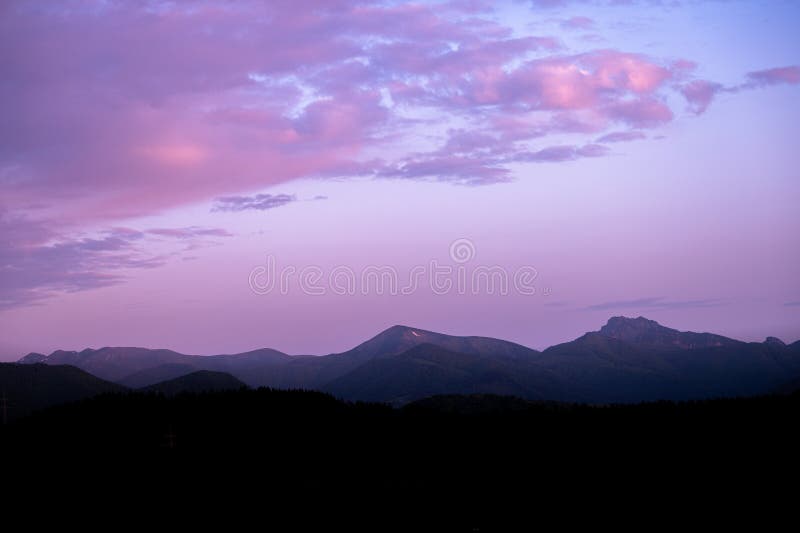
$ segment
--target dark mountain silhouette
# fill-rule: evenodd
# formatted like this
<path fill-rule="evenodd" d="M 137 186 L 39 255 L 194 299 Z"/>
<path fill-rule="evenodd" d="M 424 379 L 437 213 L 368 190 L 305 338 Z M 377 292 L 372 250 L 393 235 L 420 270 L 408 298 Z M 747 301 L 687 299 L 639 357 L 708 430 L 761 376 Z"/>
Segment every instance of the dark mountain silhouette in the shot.
<path fill-rule="evenodd" d="M 19 362 L 68 363 L 130 387 L 143 387 L 201 370 L 225 372 L 251 387 L 324 390 L 344 399 L 385 402 L 398 405 L 436 394 L 468 394 L 479 393 L 513 395 L 532 400 L 602 403 L 695 399 L 768 393 L 800 374 L 800 342 L 788 345 L 772 337 L 761 343 L 748 343 L 709 333 L 681 332 L 645 318 L 613 317 L 599 330 L 539 352 L 514 343 L 485 337 L 459 337 L 403 326 L 393 326 L 349 351 L 323 356 L 291 356 L 268 348 L 236 355 L 190 356 L 166 350 L 147 350 L 139 348 L 107 348 L 77 352 L 55 352 L 49 356 L 31 353 Z"/>
<path fill-rule="evenodd" d="M 477 355 L 508 359 L 519 359 L 530 358 L 539 352 L 511 342 L 483 337 L 461 337 L 442 334 L 400 325 L 391 327 L 352 349 L 345 352 L 318 357 L 310 356 L 295 356 L 289 364 L 254 372 L 247 376 L 238 376 L 253 386 L 267 386 L 281 388 L 307 388 L 327 390 L 327 385 L 374 359 L 390 357 L 401 354 L 417 346 L 426 344 L 443 348 L 450 351 L 468 355 Z"/>
<path fill-rule="evenodd" d="M 774 390 L 775 393 L 780 394 L 791 394 L 800 393 L 800 377 L 796 377 L 781 384 Z"/>
<path fill-rule="evenodd" d="M 496 356 L 489 350 L 482 354 L 448 353 L 426 344 L 395 356 L 378 356 L 348 373 L 318 387 L 345 399 L 386 402 L 400 404 L 435 394 L 476 393 L 512 394 L 526 399 L 597 403 L 604 403 L 694 399 L 768 393 L 791 376 L 800 376 L 800 350 L 797 345 L 787 346 L 773 338 L 763 343 L 747 343 L 708 333 L 680 332 L 644 318 L 613 317 L 597 332 L 590 332 L 573 341 L 554 346 L 542 352 L 517 352 L 510 358 Z M 389 338 L 397 338 L 397 334 L 390 329 Z"/>
<path fill-rule="evenodd" d="M 166 381 L 147 386 L 139 390 L 146 392 L 154 392 L 169 395 L 174 395 L 182 393 L 199 393 L 216 391 L 235 390 L 248 387 L 243 382 L 227 373 L 203 370 L 201 370 Z"/>
<path fill-rule="evenodd" d="M 145 369 L 130 375 L 119 381 L 120 384 L 132 389 L 139 389 L 190 374 L 197 371 L 196 367 L 190 364 L 174 363 L 170 363 Z"/>
<path fill-rule="evenodd" d="M 483 392 L 521 396 L 528 396 L 533 393 L 525 384 L 518 383 L 513 374 L 513 367 L 508 360 L 471 354 L 454 352 L 432 344 L 422 344 L 398 355 L 375 357 L 352 371 L 321 387 L 326 391 L 343 398 L 404 404 L 412 400 L 436 394 L 445 394 Z"/>
<path fill-rule="evenodd" d="M 487 355 L 512 359 L 528 358 L 539 353 L 535 350 L 507 341 L 492 338 L 472 336 L 453 336 L 400 325 L 395 325 L 356 347 L 339 355 L 361 361 L 400 354 L 420 345 L 432 345 L 454 352 L 475 355 Z"/>
<path fill-rule="evenodd" d="M 262 349 L 244 353 L 228 355 L 202 356 L 185 355 L 171 350 L 124 347 L 107 347 L 96 350 L 88 349 L 79 352 L 58 350 L 47 356 L 36 353 L 27 354 L 18 363 L 26 364 L 35 363 L 71 365 L 82 369 L 98 377 L 134 388 L 139 388 L 200 370 L 206 370 L 231 373 L 241 379 L 256 375 L 274 365 L 287 363 L 292 360 L 291 356 L 272 349 Z"/>
<path fill-rule="evenodd" d="M 159 349 L 150 349 L 131 347 L 105 347 L 97 350 L 88 348 L 79 352 L 58 350 L 45 357 L 41 354 L 33 353 L 22 358 L 19 362 L 24 364 L 31 363 L 43 363 L 53 365 L 69 365 L 77 367 L 105 380 L 118 382 L 130 375 L 143 370 L 166 364 L 181 363 L 191 365 L 195 358 L 169 350 Z"/>
<path fill-rule="evenodd" d="M 734 345 L 739 342 L 722 336 L 708 333 L 683 332 L 660 325 L 658 322 L 641 317 L 633 319 L 621 316 L 617 316 L 609 319 L 606 325 L 601 328 L 598 333 L 604 336 L 620 340 L 637 345 L 664 349 L 671 348 L 684 350 L 689 349 L 728 346 Z"/>
<path fill-rule="evenodd" d="M 55 405 L 79 400 L 110 392 L 122 392 L 127 389 L 119 385 L 102 380 L 73 366 L 36 364 L 23 365 L 10 363 L 0 363 L 0 396 L 5 397 L 7 418 L 12 419 L 24 416 L 36 410 Z"/>
<path fill-rule="evenodd" d="M 614 316 L 599 332 L 590 332 L 573 341 L 551 347 L 544 351 L 539 362 L 570 384 L 580 401 L 599 402 L 632 402 L 665 399 L 675 400 L 748 395 L 766 393 L 790 376 L 800 375 L 800 350 L 770 341 L 763 343 L 747 343 L 707 333 L 680 332 L 641 317 L 634 319 Z"/>

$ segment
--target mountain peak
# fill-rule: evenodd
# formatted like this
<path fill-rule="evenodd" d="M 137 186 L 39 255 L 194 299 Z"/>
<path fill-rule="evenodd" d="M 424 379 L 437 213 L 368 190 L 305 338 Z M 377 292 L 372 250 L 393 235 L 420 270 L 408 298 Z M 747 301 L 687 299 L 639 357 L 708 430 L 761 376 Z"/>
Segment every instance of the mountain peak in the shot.
<path fill-rule="evenodd" d="M 671 331 L 677 331 L 667 327 L 661 326 L 658 322 L 646 318 L 642 316 L 635 318 L 631 318 L 623 316 L 614 316 L 609 319 L 607 323 L 600 329 L 600 333 L 608 336 L 625 340 L 624 338 L 636 333 L 640 334 L 644 332 L 664 330 Z"/>
<path fill-rule="evenodd" d="M 616 316 L 609 319 L 606 325 L 601 328 L 599 332 L 601 335 L 631 343 L 645 344 L 649 345 L 682 349 L 717 347 L 733 344 L 738 342 L 722 336 L 706 333 L 684 332 L 663 326 L 657 322 L 644 317 L 630 318 L 622 316 Z"/>
<path fill-rule="evenodd" d="M 378 335 L 391 334 L 409 334 L 412 332 L 421 333 L 425 330 L 421 330 L 404 325 L 397 324 L 390 327 L 383 331 Z"/>
<path fill-rule="evenodd" d="M 46 362 L 47 356 L 41 353 L 31 352 L 18 360 L 18 363 L 23 364 L 30 364 L 41 363 Z"/>
<path fill-rule="evenodd" d="M 383 331 L 374 337 L 345 353 L 360 360 L 366 360 L 378 357 L 397 355 L 407 351 L 421 344 L 431 344 L 455 352 L 509 358 L 528 357 L 538 352 L 517 344 L 492 338 L 470 336 L 466 337 L 449 335 L 403 325 L 395 325 Z"/>
<path fill-rule="evenodd" d="M 779 338 L 772 336 L 768 336 L 764 342 L 765 344 L 781 346 L 782 347 L 787 345 Z"/>

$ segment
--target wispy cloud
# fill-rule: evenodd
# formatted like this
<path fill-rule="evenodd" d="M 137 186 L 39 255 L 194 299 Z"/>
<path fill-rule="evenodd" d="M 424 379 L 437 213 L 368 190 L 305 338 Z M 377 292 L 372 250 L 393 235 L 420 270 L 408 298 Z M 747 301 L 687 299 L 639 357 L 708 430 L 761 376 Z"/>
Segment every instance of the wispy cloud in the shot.
<path fill-rule="evenodd" d="M 737 85 L 727 86 L 706 80 L 694 80 L 681 85 L 679 89 L 689 105 L 689 110 L 695 114 L 699 115 L 705 112 L 716 96 L 722 93 L 733 93 L 778 85 L 800 85 L 800 66 L 792 65 L 787 66 L 748 72 L 745 76 L 745 81 Z"/>
<path fill-rule="evenodd" d="M 180 239 L 190 239 L 200 237 L 229 237 L 233 235 L 225 229 L 217 228 L 207 228 L 194 226 L 179 228 L 160 228 L 145 230 L 147 234 Z"/>
<path fill-rule="evenodd" d="M 751 87 L 762 87 L 772 85 L 785 84 L 789 84 L 793 85 L 800 84 L 800 66 L 787 66 L 750 72 L 746 75 L 748 80 L 745 85 Z"/>
<path fill-rule="evenodd" d="M 272 209 L 283 206 L 298 200 L 295 195 L 281 194 L 274 195 L 270 194 L 258 194 L 254 196 L 235 196 L 221 197 L 217 199 L 212 211 L 221 212 L 235 212 L 249 210 L 258 210 L 260 211 Z"/>
<path fill-rule="evenodd" d="M 600 137 L 595 141 L 598 143 L 607 143 L 626 142 L 636 140 L 646 139 L 647 135 L 643 132 L 633 130 L 635 131 L 627 131 L 613 132 Z"/>
<path fill-rule="evenodd" d="M 630 309 L 682 309 L 693 308 L 714 307 L 719 306 L 725 303 L 718 299 L 669 300 L 665 297 L 645 297 L 637 299 L 610 301 L 592 305 L 585 307 L 585 309 L 594 311 L 599 310 Z"/>
<path fill-rule="evenodd" d="M 168 250 L 155 252 L 147 246 L 147 240 L 181 240 L 181 248 L 186 246 L 197 247 L 210 238 L 231 236 L 223 229 L 194 227 L 139 230 L 128 228 L 113 228 L 88 237 L 65 237 L 53 232 L 43 223 L 0 213 L 0 232 L 4 237 L 0 242 L 0 310 L 28 305 L 45 300 L 59 293 L 67 293 L 95 289 L 121 283 L 127 280 L 132 270 L 150 269 L 163 266 L 175 252 Z"/>

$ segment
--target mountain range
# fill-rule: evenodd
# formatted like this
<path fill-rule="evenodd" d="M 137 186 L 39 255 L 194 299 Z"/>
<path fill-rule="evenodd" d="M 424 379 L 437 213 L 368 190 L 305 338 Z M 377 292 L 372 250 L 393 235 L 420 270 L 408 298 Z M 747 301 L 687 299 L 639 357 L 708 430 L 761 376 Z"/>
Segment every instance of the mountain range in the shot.
<path fill-rule="evenodd" d="M 709 333 L 681 332 L 645 318 L 612 317 L 599 331 L 590 332 L 574 340 L 539 351 L 507 341 L 483 337 L 458 337 L 405 326 L 393 326 L 349 351 L 322 356 L 290 355 L 269 348 L 233 355 L 196 356 L 166 350 L 112 347 L 71 352 L 58 350 L 49 355 L 30 353 L 18 361 L 23 364 L 72 365 L 104 380 L 130 388 L 140 389 L 200 371 L 223 372 L 251 387 L 321 390 L 347 400 L 377 401 L 400 405 L 437 394 L 492 394 L 517 396 L 524 399 L 596 403 L 636 402 L 656 400 L 681 400 L 771 393 L 800 377 L 800 342 L 787 345 L 772 336 L 761 343 L 744 342 Z"/>

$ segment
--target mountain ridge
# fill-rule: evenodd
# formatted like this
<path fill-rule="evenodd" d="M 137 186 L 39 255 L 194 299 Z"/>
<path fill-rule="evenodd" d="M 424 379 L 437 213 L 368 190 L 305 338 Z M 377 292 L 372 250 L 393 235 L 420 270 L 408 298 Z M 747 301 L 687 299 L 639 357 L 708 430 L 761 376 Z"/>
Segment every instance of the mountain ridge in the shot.
<path fill-rule="evenodd" d="M 137 389 L 199 371 L 225 372 L 251 387 L 322 390 L 350 400 L 382 401 L 399 405 L 431 394 L 464 393 L 512 394 L 528 399 L 598 403 L 701 398 L 717 395 L 755 394 L 769 391 L 800 374 L 800 341 L 788 345 L 773 336 L 760 343 L 749 343 L 710 333 L 680 331 L 643 317 L 633 318 L 613 316 L 598 330 L 539 351 L 512 342 L 486 337 L 449 335 L 402 325 L 393 325 L 347 351 L 320 356 L 289 355 L 267 348 L 237 354 L 195 357 L 168 350 L 105 347 L 77 352 L 55 351 L 49 356 L 33 353 L 21 358 L 20 363 L 68 362 L 102 378 Z"/>

